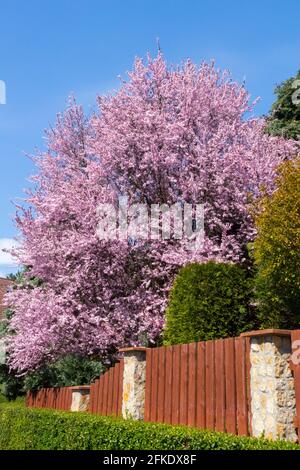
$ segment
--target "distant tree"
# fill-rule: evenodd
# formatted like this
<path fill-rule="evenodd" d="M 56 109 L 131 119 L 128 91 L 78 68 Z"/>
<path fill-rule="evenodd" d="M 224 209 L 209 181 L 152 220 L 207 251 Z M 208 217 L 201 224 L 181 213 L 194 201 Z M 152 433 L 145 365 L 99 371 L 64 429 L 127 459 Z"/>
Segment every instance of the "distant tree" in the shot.
<path fill-rule="evenodd" d="M 296 76 L 285 81 L 274 89 L 277 96 L 277 99 L 271 109 L 270 116 L 268 119 L 268 131 L 271 135 L 284 137 L 290 139 L 300 140 L 300 69 Z"/>

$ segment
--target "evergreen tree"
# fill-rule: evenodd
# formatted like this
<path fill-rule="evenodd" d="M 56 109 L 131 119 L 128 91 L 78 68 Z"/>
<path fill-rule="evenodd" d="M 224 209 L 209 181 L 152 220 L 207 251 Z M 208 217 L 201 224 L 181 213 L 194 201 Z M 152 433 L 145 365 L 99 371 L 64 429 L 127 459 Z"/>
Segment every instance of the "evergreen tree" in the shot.
<path fill-rule="evenodd" d="M 277 99 L 273 105 L 270 113 L 268 130 L 269 134 L 276 136 L 281 136 L 285 138 L 299 140 L 300 138 L 300 69 L 296 76 L 292 77 L 276 87 L 275 92 Z"/>

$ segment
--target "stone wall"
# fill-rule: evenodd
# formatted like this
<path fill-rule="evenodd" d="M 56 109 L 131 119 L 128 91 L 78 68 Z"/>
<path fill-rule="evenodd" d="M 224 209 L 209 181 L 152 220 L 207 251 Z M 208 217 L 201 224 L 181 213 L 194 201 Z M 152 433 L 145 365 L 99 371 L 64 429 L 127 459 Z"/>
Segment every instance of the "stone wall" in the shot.
<path fill-rule="evenodd" d="M 250 356 L 251 370 L 250 372 L 252 425 L 252 433 L 255 437 L 263 435 L 268 438 L 273 439 L 280 438 L 295 442 L 297 441 L 297 436 L 294 424 L 294 419 L 296 415 L 296 401 L 295 396 L 294 381 L 289 364 L 291 357 L 291 340 L 289 335 L 271 334 L 263 334 L 251 337 Z"/>

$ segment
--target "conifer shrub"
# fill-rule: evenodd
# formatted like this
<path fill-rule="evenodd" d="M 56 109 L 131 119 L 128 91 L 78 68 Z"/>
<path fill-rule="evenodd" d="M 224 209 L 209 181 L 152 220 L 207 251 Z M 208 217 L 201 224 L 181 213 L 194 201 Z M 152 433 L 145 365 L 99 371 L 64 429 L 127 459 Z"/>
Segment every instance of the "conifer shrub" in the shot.
<path fill-rule="evenodd" d="M 236 336 L 243 332 L 257 328 L 257 321 L 254 308 L 251 304 L 253 281 L 245 269 L 238 265 L 210 262 L 203 264 L 189 264 L 180 270 L 170 294 L 169 303 L 166 314 L 166 325 L 164 335 L 164 344 L 174 344 Z"/>

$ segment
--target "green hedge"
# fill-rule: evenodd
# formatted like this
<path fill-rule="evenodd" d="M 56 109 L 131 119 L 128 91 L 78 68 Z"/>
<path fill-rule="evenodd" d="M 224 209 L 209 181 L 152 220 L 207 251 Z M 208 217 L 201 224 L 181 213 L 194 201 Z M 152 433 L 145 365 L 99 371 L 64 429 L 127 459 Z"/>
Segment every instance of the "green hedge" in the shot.
<path fill-rule="evenodd" d="M 141 422 L 127 421 L 115 418 L 97 416 L 86 413 L 59 412 L 51 410 L 31 409 L 7 405 L 0 405 L 0 450 L 7 450 L 190 450 L 261 450 L 287 450 L 291 449 L 300 450 L 300 446 L 281 441 L 272 442 L 262 439 L 235 436 L 221 433 L 199 430 L 182 426 L 174 426 Z"/>
<path fill-rule="evenodd" d="M 181 269 L 171 290 L 169 303 L 166 314 L 166 324 L 164 339 L 164 344 L 176 344 L 238 336 L 241 332 L 257 329 L 258 325 L 254 310 L 251 306 L 251 297 L 253 290 L 252 280 L 245 269 L 237 265 L 209 262 L 202 264 L 190 264 Z"/>

